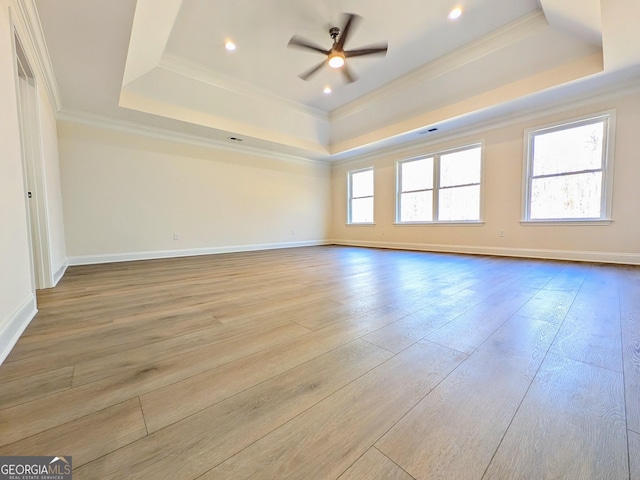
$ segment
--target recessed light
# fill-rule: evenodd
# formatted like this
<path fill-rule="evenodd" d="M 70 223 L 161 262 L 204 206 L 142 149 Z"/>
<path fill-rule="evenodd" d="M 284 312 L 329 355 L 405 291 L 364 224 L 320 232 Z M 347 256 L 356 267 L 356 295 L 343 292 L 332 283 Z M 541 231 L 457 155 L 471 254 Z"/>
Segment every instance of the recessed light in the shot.
<path fill-rule="evenodd" d="M 329 86 L 326 86 L 323 90 L 323 91 L 325 94 L 329 94 L 333 91 L 332 90 Z"/>
<path fill-rule="evenodd" d="M 455 7 L 455 8 L 451 10 L 448 16 L 449 19 L 452 20 L 458 19 L 462 14 L 462 8 L 460 7 Z"/>
<path fill-rule="evenodd" d="M 232 40 L 228 39 L 225 42 L 224 47 L 225 45 L 226 50 L 231 51 L 232 51 L 236 50 L 236 46 L 234 42 Z"/>

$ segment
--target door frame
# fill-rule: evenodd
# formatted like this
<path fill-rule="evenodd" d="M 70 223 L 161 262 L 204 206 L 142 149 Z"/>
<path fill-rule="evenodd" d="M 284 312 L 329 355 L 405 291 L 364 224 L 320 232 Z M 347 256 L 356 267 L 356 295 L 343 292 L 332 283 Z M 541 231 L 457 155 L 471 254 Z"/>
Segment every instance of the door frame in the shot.
<path fill-rule="evenodd" d="M 37 79 L 27 57 L 17 32 L 14 29 L 14 48 L 16 67 L 16 86 L 21 143 L 21 151 L 25 192 L 25 200 L 32 273 L 32 290 L 48 288 L 54 286 L 53 275 L 51 269 L 51 255 L 47 211 L 46 184 L 44 174 L 44 166 L 42 156 L 42 140 L 41 136 L 38 101 L 39 97 Z"/>

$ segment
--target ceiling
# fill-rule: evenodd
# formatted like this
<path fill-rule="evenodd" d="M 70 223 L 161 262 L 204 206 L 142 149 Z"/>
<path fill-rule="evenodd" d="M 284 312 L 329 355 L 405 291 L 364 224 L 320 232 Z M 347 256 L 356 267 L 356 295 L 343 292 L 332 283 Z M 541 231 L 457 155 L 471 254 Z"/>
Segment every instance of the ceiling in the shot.
<path fill-rule="evenodd" d="M 58 118 L 108 122 L 154 129 L 212 142 L 232 142 L 228 137 L 241 138 L 243 147 L 317 160 L 337 160 L 393 145 L 439 135 L 500 116 L 553 103 L 559 100 L 576 100 L 640 79 L 640 31 L 633 19 L 640 18 L 640 2 L 633 0 L 403 0 L 390 7 L 366 0 L 120 0 L 111 3 L 98 0 L 34 0 L 57 81 L 61 107 Z M 352 58 L 347 60 L 360 79 L 347 84 L 340 73 L 325 66 L 307 82 L 297 76 L 324 59 L 320 53 L 286 47 L 291 36 L 299 35 L 326 49 L 330 47 L 329 27 L 344 25 L 344 12 L 359 14 L 362 18 L 348 39 L 347 50 L 387 41 L 388 55 Z M 464 14 L 453 22 L 447 15 L 454 6 L 461 6 Z M 224 48 L 225 39 L 232 39 L 238 46 L 232 53 Z M 331 94 L 322 93 L 326 85 L 332 88 Z"/>

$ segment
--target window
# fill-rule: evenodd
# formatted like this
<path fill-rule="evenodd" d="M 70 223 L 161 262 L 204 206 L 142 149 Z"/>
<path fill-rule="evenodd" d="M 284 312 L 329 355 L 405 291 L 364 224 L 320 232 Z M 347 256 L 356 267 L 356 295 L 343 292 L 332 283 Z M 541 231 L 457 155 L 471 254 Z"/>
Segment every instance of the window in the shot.
<path fill-rule="evenodd" d="M 610 217 L 611 179 L 611 159 L 608 154 L 610 125 L 612 120 L 612 113 L 600 116 L 528 131 L 528 148 L 526 173 L 524 221 L 583 221 L 606 220 Z"/>
<path fill-rule="evenodd" d="M 348 177 L 349 202 L 348 215 L 348 224 L 364 224 L 373 223 L 373 215 L 374 207 L 373 203 L 374 197 L 373 167 L 370 168 L 349 172 Z"/>
<path fill-rule="evenodd" d="M 441 152 L 421 158 L 402 161 L 398 163 L 398 176 L 397 221 L 401 223 L 452 222 L 480 222 L 480 198 L 481 188 L 482 150 L 480 145 L 473 145 L 454 150 Z"/>

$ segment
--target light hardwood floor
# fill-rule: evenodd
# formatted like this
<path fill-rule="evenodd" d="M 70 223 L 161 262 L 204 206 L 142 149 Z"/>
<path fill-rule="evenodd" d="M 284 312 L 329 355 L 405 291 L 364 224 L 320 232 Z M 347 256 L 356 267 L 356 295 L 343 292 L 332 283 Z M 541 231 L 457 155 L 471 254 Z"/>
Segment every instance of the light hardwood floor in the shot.
<path fill-rule="evenodd" d="M 640 268 L 634 267 L 353 248 L 329 246 L 219 255 L 69 268 L 58 288 L 37 292 L 40 311 L 0 370 L 0 455 L 73 455 L 74 479 L 303 479 L 307 480 L 516 479 L 640 479 Z"/>

